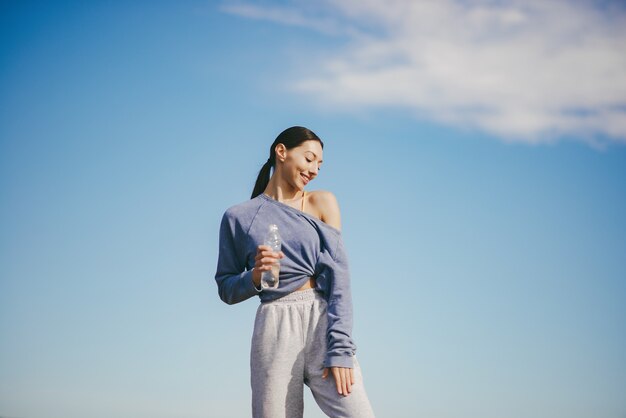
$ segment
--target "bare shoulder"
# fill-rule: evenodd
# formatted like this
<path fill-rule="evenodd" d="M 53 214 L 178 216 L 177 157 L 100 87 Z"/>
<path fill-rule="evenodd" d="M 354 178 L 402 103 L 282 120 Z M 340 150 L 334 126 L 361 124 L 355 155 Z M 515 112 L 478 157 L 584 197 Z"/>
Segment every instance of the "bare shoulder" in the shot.
<path fill-rule="evenodd" d="M 307 192 L 309 207 L 315 212 L 314 215 L 324 222 L 334 227 L 339 230 L 341 230 L 341 218 L 339 206 L 337 199 L 332 192 L 324 190 L 316 190 L 316 191 Z"/>

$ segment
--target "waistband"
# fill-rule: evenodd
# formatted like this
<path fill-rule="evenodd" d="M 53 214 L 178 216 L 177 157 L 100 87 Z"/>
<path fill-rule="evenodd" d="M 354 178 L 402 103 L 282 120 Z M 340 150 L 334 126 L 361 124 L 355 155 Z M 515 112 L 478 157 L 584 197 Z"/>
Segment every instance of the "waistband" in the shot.
<path fill-rule="evenodd" d="M 261 301 L 262 304 L 276 304 L 295 303 L 300 302 L 311 301 L 316 299 L 320 299 L 325 300 L 321 292 L 314 288 L 298 291 L 293 291 L 293 292 L 274 300 L 266 301 Z"/>

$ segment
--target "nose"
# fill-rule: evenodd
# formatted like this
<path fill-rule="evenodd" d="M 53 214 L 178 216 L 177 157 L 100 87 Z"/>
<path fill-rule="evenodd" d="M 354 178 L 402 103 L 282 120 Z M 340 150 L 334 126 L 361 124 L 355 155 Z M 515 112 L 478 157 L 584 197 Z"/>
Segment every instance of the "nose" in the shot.
<path fill-rule="evenodd" d="M 311 178 L 312 178 L 316 176 L 317 176 L 318 172 L 318 168 L 316 167 L 311 168 L 313 169 L 309 169 L 309 171 Z"/>

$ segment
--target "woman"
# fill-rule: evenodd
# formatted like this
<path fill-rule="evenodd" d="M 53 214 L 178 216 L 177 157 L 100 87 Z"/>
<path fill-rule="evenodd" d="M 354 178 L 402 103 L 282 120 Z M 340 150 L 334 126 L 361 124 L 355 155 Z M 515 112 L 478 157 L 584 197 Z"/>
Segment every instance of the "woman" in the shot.
<path fill-rule="evenodd" d="M 284 130 L 271 145 L 269 158 L 260 171 L 250 200 L 231 207 L 224 213 L 220 228 L 219 253 L 216 278 L 220 298 L 230 305 L 258 295 L 261 301 L 256 313 L 250 355 L 253 418 L 294 418 L 303 416 L 303 384 L 309 386 L 316 402 L 328 417 L 344 417 L 365 418 L 374 417 L 362 380 L 361 370 L 356 357 L 356 346 L 352 339 L 352 305 L 348 264 L 340 230 L 340 211 L 334 195 L 326 191 L 305 192 L 304 187 L 317 176 L 322 162 L 323 143 L 311 130 L 296 126 Z M 282 240 L 282 251 L 274 253 L 269 246 L 261 245 L 270 224 L 277 224 Z M 280 262 L 279 287 L 274 289 L 261 287 L 261 274 Z"/>

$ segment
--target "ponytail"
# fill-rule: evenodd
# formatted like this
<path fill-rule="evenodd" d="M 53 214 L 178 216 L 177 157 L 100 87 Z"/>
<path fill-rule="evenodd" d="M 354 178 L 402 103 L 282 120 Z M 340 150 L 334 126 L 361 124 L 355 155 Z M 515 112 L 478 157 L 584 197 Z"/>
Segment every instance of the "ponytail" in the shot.
<path fill-rule="evenodd" d="M 271 156 L 262 167 L 259 172 L 251 197 L 251 199 L 259 195 L 264 191 L 268 184 L 270 179 L 270 172 L 272 165 L 271 160 Z"/>

